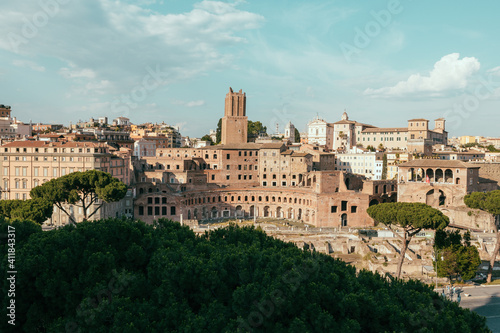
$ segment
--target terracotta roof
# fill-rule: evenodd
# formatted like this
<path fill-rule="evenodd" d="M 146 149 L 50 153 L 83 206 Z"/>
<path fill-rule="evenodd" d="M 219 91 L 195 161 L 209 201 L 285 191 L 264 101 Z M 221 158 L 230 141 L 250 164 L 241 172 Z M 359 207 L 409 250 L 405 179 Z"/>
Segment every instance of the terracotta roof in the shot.
<path fill-rule="evenodd" d="M 108 144 L 93 142 L 72 142 L 74 141 L 66 142 L 58 142 L 36 141 L 14 141 L 5 144 L 0 147 L 18 147 L 22 148 L 29 147 L 57 147 L 55 148 L 62 147 L 68 147 L 73 148 L 77 147 L 80 148 L 89 147 L 87 148 L 96 147 L 104 147 Z"/>
<path fill-rule="evenodd" d="M 407 121 L 427 121 L 428 123 L 429 120 L 421 118 L 417 118 L 415 119 L 411 119 Z"/>
<path fill-rule="evenodd" d="M 377 127 L 369 124 L 367 124 L 356 122 L 355 122 L 355 125 L 358 126 L 364 126 L 374 128 L 375 128 Z"/>
<path fill-rule="evenodd" d="M 286 150 L 282 152 L 281 151 L 281 155 L 290 155 L 294 152 L 291 150 Z"/>
<path fill-rule="evenodd" d="M 357 123 L 355 121 L 345 120 L 341 120 L 333 123 L 334 124 L 353 124 Z"/>
<path fill-rule="evenodd" d="M 312 154 L 301 152 L 293 152 L 292 155 L 292 157 L 307 157 L 305 156 L 310 155 Z"/>
<path fill-rule="evenodd" d="M 265 143 L 259 148 L 262 149 L 279 149 L 284 145 L 281 141 L 280 143 Z"/>
<path fill-rule="evenodd" d="M 44 138 L 61 138 L 65 137 L 61 134 L 42 134 L 40 135 L 39 136 L 39 137 Z"/>
<path fill-rule="evenodd" d="M 436 152 L 436 154 L 456 154 L 460 155 L 461 154 L 470 155 L 485 154 L 485 152 L 478 151 L 474 152 L 470 151 L 462 152 L 444 151 L 440 151 L 442 152 Z"/>
<path fill-rule="evenodd" d="M 240 144 L 232 143 L 228 143 L 230 144 L 221 145 L 223 144 L 206 147 L 203 147 L 203 149 L 215 149 L 228 150 L 249 149 L 260 149 L 262 145 L 263 144 L 251 143 L 238 143 Z"/>
<path fill-rule="evenodd" d="M 480 168 L 480 166 L 474 166 L 470 164 L 463 162 L 455 160 L 450 160 L 430 159 L 417 159 L 398 165 L 401 167 L 435 167 L 458 168 Z"/>
<path fill-rule="evenodd" d="M 365 133 L 371 132 L 369 133 L 384 132 L 407 132 L 408 130 L 409 129 L 404 127 L 400 128 L 380 128 L 374 127 L 376 128 L 368 128 L 363 130 L 362 132 L 364 133 L 367 132 Z"/>

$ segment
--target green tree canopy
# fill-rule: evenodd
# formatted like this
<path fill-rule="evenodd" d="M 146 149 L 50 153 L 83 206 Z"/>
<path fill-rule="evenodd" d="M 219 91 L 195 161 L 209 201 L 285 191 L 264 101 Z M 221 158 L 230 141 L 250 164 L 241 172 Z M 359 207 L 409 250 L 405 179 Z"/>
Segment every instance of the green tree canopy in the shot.
<path fill-rule="evenodd" d="M 187 227 L 182 227 L 177 223 L 161 220 L 155 226 L 118 218 L 70 225 L 46 232 L 32 228 L 23 232 L 23 241 L 16 244 L 16 326 L 12 327 L 6 320 L 0 321 L 0 332 L 245 332 L 419 332 L 423 331 L 474 332 L 488 332 L 484 318 L 449 301 L 443 299 L 428 286 L 416 281 L 389 280 L 375 273 L 360 271 L 342 261 L 320 253 L 300 250 L 292 244 L 280 241 L 252 228 L 228 227 L 197 236 Z M 1 269 L 5 272 L 7 251 L 2 247 Z M 8 279 L 1 279 L 1 290 L 8 290 Z M 2 304 L 7 305 L 10 298 L 2 292 Z M 0 222 L 0 230 L 6 229 L 5 222 Z"/>
<path fill-rule="evenodd" d="M 301 139 L 300 133 L 298 129 L 296 128 L 295 127 L 294 139 L 296 143 L 300 143 Z"/>
<path fill-rule="evenodd" d="M 214 144 L 211 137 L 209 136 L 211 135 L 205 135 L 200 139 L 203 141 L 209 141 L 212 146 Z"/>
<path fill-rule="evenodd" d="M 493 228 L 495 230 L 497 238 L 495 247 L 491 255 L 490 260 L 488 271 L 487 280 L 488 283 L 491 282 L 492 278 L 493 269 L 496 258 L 500 249 L 500 233 L 499 229 L 500 205 L 500 190 L 494 190 L 496 191 L 485 192 L 487 193 L 479 192 L 474 192 L 465 196 L 464 201 L 467 206 L 474 209 L 479 209 L 484 211 L 490 214 L 494 217 L 494 221 Z"/>
<path fill-rule="evenodd" d="M 267 127 L 263 125 L 260 121 L 253 122 L 253 121 L 248 120 L 247 129 L 247 139 L 249 142 L 254 140 L 258 137 L 260 133 L 267 133 Z"/>
<path fill-rule="evenodd" d="M 28 220 L 41 224 L 49 218 L 51 217 L 53 210 L 53 206 L 52 202 L 47 200 L 44 198 L 33 198 L 35 199 L 23 200 L 0 200 L 0 215 L 9 218 L 13 219 Z"/>
<path fill-rule="evenodd" d="M 437 265 L 437 272 L 440 277 L 450 277 L 460 275 L 463 280 L 468 280 L 474 277 L 481 261 L 477 248 L 470 243 L 470 232 L 466 232 L 463 237 L 458 230 L 454 231 L 437 230 L 435 236 L 436 257 L 435 268 Z"/>
<path fill-rule="evenodd" d="M 487 148 L 489 152 L 500 152 L 500 150 L 496 149 L 494 145 L 489 145 L 485 148 Z"/>
<path fill-rule="evenodd" d="M 76 223 L 73 216 L 65 209 L 64 204 L 72 204 L 82 208 L 84 216 L 84 220 L 91 218 L 102 206 L 106 202 L 108 203 L 118 201 L 125 196 L 127 189 L 126 185 L 118 179 L 113 177 L 108 173 L 96 170 L 91 170 L 83 172 L 74 172 L 58 178 L 55 178 L 43 184 L 32 189 L 30 193 L 32 198 L 43 198 L 51 202 L 68 216 L 72 223 Z M 98 204 L 98 200 L 101 201 L 90 215 L 87 210 L 94 204 Z"/>
<path fill-rule="evenodd" d="M 216 144 L 220 144 L 221 143 L 222 127 L 222 118 L 220 118 L 217 125 L 216 134 Z"/>
<path fill-rule="evenodd" d="M 394 232 L 403 242 L 396 274 L 399 279 L 402 266 L 407 248 L 413 236 L 424 229 L 432 229 L 436 230 L 443 229 L 449 224 L 449 219 L 440 211 L 422 203 L 410 203 L 398 202 L 396 203 L 384 203 L 372 206 L 367 209 L 367 213 L 375 220 L 375 224 L 382 223 L 392 230 L 394 226 L 402 228 L 405 234 L 402 236 Z"/>
<path fill-rule="evenodd" d="M 369 145 L 365 148 L 368 150 L 372 152 L 375 152 L 376 150 L 376 148 L 374 146 L 370 145 Z"/>

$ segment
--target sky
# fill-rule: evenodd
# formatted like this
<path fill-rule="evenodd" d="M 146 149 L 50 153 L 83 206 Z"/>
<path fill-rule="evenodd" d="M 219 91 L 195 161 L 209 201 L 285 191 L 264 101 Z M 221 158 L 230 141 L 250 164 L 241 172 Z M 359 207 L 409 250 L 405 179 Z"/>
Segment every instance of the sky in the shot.
<path fill-rule="evenodd" d="M 180 127 L 182 135 L 199 138 L 215 128 L 224 111 L 224 99 L 230 87 L 247 93 L 247 119 L 261 122 L 274 134 L 277 124 L 281 132 L 290 120 L 302 133 L 316 116 L 330 122 L 339 121 L 345 109 L 350 119 L 380 127 L 406 127 L 408 119 L 417 118 L 434 119 L 444 117 L 449 136 L 476 135 L 500 137 L 500 52 L 498 15 L 500 2 L 491 0 L 477 2 L 392 0 L 386 1 L 341 1 L 255 0 L 237 1 L 139 0 L 26 0 L 0 2 L 0 104 L 11 105 L 13 117 L 25 122 L 66 124 L 106 116 L 111 120 L 120 116 L 129 117 L 132 123 L 163 122 Z"/>

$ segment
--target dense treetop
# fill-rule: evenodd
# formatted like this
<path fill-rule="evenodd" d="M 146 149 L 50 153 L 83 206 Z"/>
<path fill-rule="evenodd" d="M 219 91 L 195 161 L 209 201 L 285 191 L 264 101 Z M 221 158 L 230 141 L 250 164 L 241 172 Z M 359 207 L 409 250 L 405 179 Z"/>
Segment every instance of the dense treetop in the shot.
<path fill-rule="evenodd" d="M 24 200 L 20 200 L 16 199 L 12 200 L 0 200 L 0 216 L 12 219 L 29 220 L 41 224 L 51 216 L 53 211 L 53 203 L 43 198 L 33 198 L 35 199 Z"/>
<path fill-rule="evenodd" d="M 77 171 L 61 177 L 52 179 L 43 184 L 33 188 L 30 192 L 30 196 L 35 199 L 40 198 L 48 201 L 55 205 L 69 217 L 71 223 L 75 223 L 73 215 L 65 209 L 64 204 L 72 204 L 81 207 L 84 215 L 84 221 L 93 216 L 102 206 L 106 202 L 113 202 L 118 201 L 126 195 L 127 187 L 123 182 L 113 176 L 109 173 L 96 170 L 89 170 L 82 172 Z M 88 210 L 92 205 L 97 203 L 100 199 L 101 201 L 93 211 L 88 214 Z"/>
<path fill-rule="evenodd" d="M 127 220 L 110 219 L 85 223 L 45 232 L 31 222 L 13 222 L 19 235 L 16 250 L 17 286 L 16 299 L 17 327 L 11 328 L 4 319 L 0 324 L 0 331 L 53 332 L 338 332 L 419 332 L 432 331 L 455 332 L 486 332 L 485 319 L 474 313 L 442 298 L 427 286 L 415 281 L 390 280 L 366 271 L 356 272 L 355 268 L 323 254 L 300 250 L 295 245 L 268 237 L 264 232 L 250 228 L 227 227 L 197 236 L 187 227 L 165 220 L 153 225 Z M 2 271 L 6 271 L 6 249 L 2 249 Z M 0 232 L 6 232 L 8 222 L 1 222 Z M 6 278 L 0 282 L 3 291 L 8 288 Z M 4 291 L 2 307 L 5 309 L 8 299 Z"/>
<path fill-rule="evenodd" d="M 397 202 L 395 203 L 383 203 L 371 206 L 367 210 L 368 215 L 374 219 L 376 225 L 382 223 L 392 230 L 393 226 L 399 227 L 403 229 L 403 237 L 397 233 L 393 233 L 404 242 L 400 251 L 400 258 L 397 266 L 396 277 L 400 277 L 403 263 L 408 245 L 413 237 L 423 229 L 443 230 L 449 223 L 449 218 L 440 211 L 428 205 L 421 203 L 415 203 Z"/>
<path fill-rule="evenodd" d="M 474 192 L 465 196 L 464 201 L 467 206 L 471 208 L 478 209 L 485 211 L 495 216 L 500 215 L 500 190 L 494 190 L 496 191 L 485 192 L 487 193 L 479 192 Z"/>
<path fill-rule="evenodd" d="M 489 213 L 493 216 L 495 222 L 491 226 L 494 231 L 495 229 L 497 241 L 496 242 L 495 247 L 491 253 L 487 276 L 487 281 L 489 284 L 492 280 L 493 272 L 493 268 L 498 254 L 500 250 L 500 232 L 499 228 L 500 216 L 500 190 L 494 190 L 486 193 L 480 192 L 473 192 L 469 194 L 464 197 L 464 203 L 469 207 L 475 209 L 479 209 Z"/>
<path fill-rule="evenodd" d="M 422 203 L 412 203 L 399 202 L 395 203 L 384 203 L 372 206 L 367 210 L 369 214 L 375 221 L 375 223 L 382 223 L 388 226 L 393 225 L 404 228 L 411 228 L 412 230 L 423 229 L 443 229 L 448 225 L 449 219 L 440 211 Z"/>

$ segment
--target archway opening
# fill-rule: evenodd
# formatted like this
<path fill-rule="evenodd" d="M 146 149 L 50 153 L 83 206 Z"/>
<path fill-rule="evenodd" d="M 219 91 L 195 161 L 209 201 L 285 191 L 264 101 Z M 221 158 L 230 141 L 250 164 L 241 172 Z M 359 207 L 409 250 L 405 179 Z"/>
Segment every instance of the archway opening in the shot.
<path fill-rule="evenodd" d="M 341 225 L 342 227 L 346 227 L 347 225 L 347 215 L 345 212 L 343 215 L 342 213 L 341 220 Z"/>

